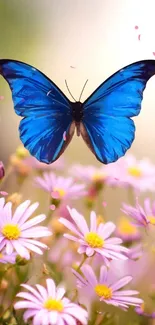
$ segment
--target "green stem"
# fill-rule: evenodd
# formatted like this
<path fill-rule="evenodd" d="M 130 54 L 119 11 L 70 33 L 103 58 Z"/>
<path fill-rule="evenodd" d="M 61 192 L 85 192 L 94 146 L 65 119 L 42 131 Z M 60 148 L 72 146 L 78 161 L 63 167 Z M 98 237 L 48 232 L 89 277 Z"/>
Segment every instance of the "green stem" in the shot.
<path fill-rule="evenodd" d="M 81 267 L 84 263 L 88 257 L 85 253 L 83 256 L 83 258 L 81 262 L 77 268 L 76 271 L 79 272 L 81 268 Z"/>

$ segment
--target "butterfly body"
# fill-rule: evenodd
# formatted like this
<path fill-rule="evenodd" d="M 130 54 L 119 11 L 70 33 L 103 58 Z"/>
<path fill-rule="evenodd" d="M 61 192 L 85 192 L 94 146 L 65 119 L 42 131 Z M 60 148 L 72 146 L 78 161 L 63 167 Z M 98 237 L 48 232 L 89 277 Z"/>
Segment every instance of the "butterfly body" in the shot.
<path fill-rule="evenodd" d="M 19 128 L 20 138 L 24 145 L 30 152 L 34 156 L 40 161 L 48 164 L 54 162 L 62 153 L 66 148 L 71 140 L 76 128 L 78 137 L 80 134 L 87 145 L 99 161 L 105 164 L 113 162 L 125 154 L 130 147 L 135 137 L 135 126 L 132 117 L 137 116 L 141 109 L 141 105 L 143 97 L 143 92 L 146 86 L 147 81 L 155 74 L 155 60 L 145 60 L 133 63 L 119 70 L 104 82 L 82 103 L 79 101 L 75 102 L 71 102 L 59 88 L 50 79 L 37 69 L 25 63 L 18 61 L 4 59 L 0 61 L 0 73 L 8 83 L 11 90 L 16 114 L 22 117 Z"/>

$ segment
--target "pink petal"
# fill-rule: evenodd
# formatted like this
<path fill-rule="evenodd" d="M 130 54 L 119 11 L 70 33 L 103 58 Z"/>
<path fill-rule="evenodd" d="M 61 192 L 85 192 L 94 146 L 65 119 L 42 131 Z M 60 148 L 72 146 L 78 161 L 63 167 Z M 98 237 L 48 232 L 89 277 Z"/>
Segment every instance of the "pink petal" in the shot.
<path fill-rule="evenodd" d="M 83 273 L 85 277 L 88 281 L 93 288 L 97 283 L 97 279 L 95 274 L 92 268 L 88 265 L 84 265 L 81 267 L 82 273 Z"/>
<path fill-rule="evenodd" d="M 86 249 L 86 246 L 80 246 L 78 249 L 78 253 L 81 254 L 85 253 Z"/>
<path fill-rule="evenodd" d="M 0 191 L 0 194 L 4 196 L 7 196 L 8 194 L 8 192 L 2 191 Z"/>
<path fill-rule="evenodd" d="M 75 241 L 77 242 L 78 240 L 78 238 L 69 234 L 64 234 L 64 237 L 70 240 Z"/>
<path fill-rule="evenodd" d="M 94 249 L 90 247 L 86 247 L 86 255 L 90 257 L 91 256 L 94 254 Z"/>
<path fill-rule="evenodd" d="M 20 240 L 20 244 L 29 250 L 34 252 L 40 255 L 44 254 L 43 253 L 41 249 L 31 243 L 25 242 L 24 240 Z"/>
<path fill-rule="evenodd" d="M 110 238 L 106 239 L 106 244 L 115 244 L 113 245 L 117 244 L 121 244 L 123 242 L 122 239 L 115 237 Z"/>
<path fill-rule="evenodd" d="M 56 311 L 51 311 L 49 314 L 50 323 L 53 325 L 57 325 L 58 317 L 58 312 Z"/>
<path fill-rule="evenodd" d="M 65 321 L 65 324 L 70 325 L 76 325 L 77 323 L 75 319 L 76 318 L 74 318 L 71 316 L 67 314 L 63 313 L 63 315 L 62 316 Z"/>
<path fill-rule="evenodd" d="M 96 214 L 93 210 L 90 215 L 90 232 L 96 232 L 96 225 L 97 227 L 96 220 Z"/>
<path fill-rule="evenodd" d="M 111 286 L 112 290 L 115 291 L 123 287 L 129 283 L 130 281 L 131 283 L 132 277 L 131 276 L 127 276 L 121 279 Z"/>
<path fill-rule="evenodd" d="M 100 271 L 100 273 L 99 282 L 103 284 L 106 283 L 107 279 L 108 271 L 107 273 L 107 268 L 105 266 L 101 266 Z"/>
<path fill-rule="evenodd" d="M 43 298 L 38 291 L 31 286 L 27 284 L 21 284 L 21 286 L 28 290 L 32 293 L 34 294 L 32 295 L 35 295 L 39 300 L 40 301 L 43 303 Z"/>
<path fill-rule="evenodd" d="M 139 292 L 135 290 L 124 290 L 120 291 L 115 291 L 113 294 L 114 297 L 115 295 L 118 296 L 124 296 L 135 295 L 139 294 Z"/>
<path fill-rule="evenodd" d="M 28 300 L 29 302 L 33 302 L 37 304 L 38 306 L 39 304 L 41 308 L 42 304 L 34 295 L 33 295 L 27 292 L 21 292 L 17 294 L 16 297 L 18 297 Z"/>
<path fill-rule="evenodd" d="M 22 239 L 19 240 L 22 241 L 23 240 L 24 242 L 32 244 L 40 247 L 44 249 L 47 249 L 47 245 L 43 243 L 33 239 L 29 239 L 26 238 Z"/>
<path fill-rule="evenodd" d="M 87 224 L 84 217 L 80 214 L 78 213 L 76 209 L 71 209 L 68 207 L 67 207 L 71 217 L 74 221 L 78 227 L 82 234 L 88 233 L 89 231 Z"/>
<path fill-rule="evenodd" d="M 43 319 L 47 319 L 46 314 L 47 312 L 44 310 L 40 310 L 40 311 L 36 313 L 36 315 L 33 319 L 33 325 L 43 325 Z"/>
<path fill-rule="evenodd" d="M 36 284 L 36 286 L 41 295 L 44 300 L 47 300 L 48 296 L 47 291 L 44 287 L 39 284 Z"/>
<path fill-rule="evenodd" d="M 62 317 L 60 316 L 62 315 L 58 315 L 58 325 L 66 325 Z M 67 323 L 67 325 L 68 325 L 68 324 Z"/>
<path fill-rule="evenodd" d="M 139 305 L 143 303 L 143 300 L 139 298 L 131 297 L 125 297 L 127 296 L 123 297 L 119 296 L 120 297 L 115 297 L 116 300 L 121 302 L 122 301 L 125 303 L 138 304 L 139 304 Z"/>
<path fill-rule="evenodd" d="M 22 309 L 26 308 L 26 309 L 30 308 L 39 310 L 40 308 L 40 306 L 35 303 L 27 301 L 20 301 L 14 304 L 14 306 L 15 309 Z"/>
<path fill-rule="evenodd" d="M 12 222 L 16 224 L 19 224 L 19 222 L 24 213 L 30 204 L 31 202 L 32 201 L 28 200 L 19 205 L 15 211 L 15 212 L 12 218 Z"/>
<path fill-rule="evenodd" d="M 61 300 L 63 297 L 66 291 L 63 287 L 61 289 L 61 287 L 57 289 L 56 298 L 56 299 Z"/>
<path fill-rule="evenodd" d="M 56 287 L 54 281 L 51 279 L 47 279 L 46 281 L 47 287 L 47 291 L 48 295 L 54 299 L 55 299 L 56 295 Z"/>
<path fill-rule="evenodd" d="M 21 238 L 27 237 L 28 238 L 34 238 L 32 237 L 36 238 L 48 236 L 52 235 L 50 234 L 52 233 L 48 230 L 47 229 L 46 227 L 40 226 L 35 226 L 37 227 L 33 227 L 30 229 L 22 231 L 21 236 Z"/>
<path fill-rule="evenodd" d="M 38 216 L 33 218 L 26 222 L 21 226 L 21 230 L 23 231 L 24 230 L 30 228 L 35 225 L 36 225 L 46 219 L 46 216 L 43 214 L 42 214 Z"/>
<path fill-rule="evenodd" d="M 105 240 L 104 248 L 110 250 L 118 252 L 122 252 L 120 251 L 124 252 L 129 253 L 129 249 L 123 246 L 112 244 L 107 244 Z"/>
<path fill-rule="evenodd" d="M 13 252 L 13 242 L 12 242 L 8 240 L 6 240 L 6 254 L 11 255 Z"/>
<path fill-rule="evenodd" d="M 86 280 L 77 272 L 73 269 L 72 270 L 72 271 L 75 276 L 83 285 L 87 285 L 88 284 Z"/>
<path fill-rule="evenodd" d="M 22 225 L 23 225 L 28 218 L 32 215 L 37 208 L 38 208 L 39 204 L 40 203 L 36 202 L 34 203 L 30 206 L 27 208 L 22 217 L 20 220 L 19 224 Z"/>
<path fill-rule="evenodd" d="M 6 204 L 3 210 L 3 211 L 5 218 L 6 223 L 10 223 L 12 218 L 12 204 L 13 203 L 10 202 L 6 203 Z"/>
<path fill-rule="evenodd" d="M 105 224 L 104 225 L 100 224 L 98 228 L 99 235 L 101 235 L 104 239 L 104 240 L 108 238 L 114 231 L 116 227 L 114 223 L 112 222 L 108 222 Z"/>
<path fill-rule="evenodd" d="M 127 260 L 129 258 L 127 256 L 117 252 L 113 252 L 115 251 L 105 249 L 104 251 L 105 253 L 105 251 L 109 253 L 110 257 L 113 258 L 115 257 L 117 259 Z"/>
<path fill-rule="evenodd" d="M 37 312 L 37 310 L 35 309 L 32 309 L 25 311 L 23 317 L 25 322 L 27 322 L 28 319 L 34 316 Z"/>
<path fill-rule="evenodd" d="M 28 260 L 30 259 L 30 255 L 28 250 L 22 245 L 21 245 L 19 241 L 13 240 L 15 241 L 12 241 L 13 246 L 17 253 L 22 257 Z"/>
<path fill-rule="evenodd" d="M 75 317 L 77 319 L 83 324 L 81 325 L 86 325 L 87 323 L 87 312 L 83 309 L 79 307 L 77 309 L 77 305 L 76 307 L 68 308 L 70 307 L 66 308 L 66 312 L 71 315 Z"/>
<path fill-rule="evenodd" d="M 78 237 L 83 238 L 82 234 L 79 232 L 71 222 L 64 218 L 60 218 L 59 221 L 61 223 L 70 230 L 78 236 Z"/>

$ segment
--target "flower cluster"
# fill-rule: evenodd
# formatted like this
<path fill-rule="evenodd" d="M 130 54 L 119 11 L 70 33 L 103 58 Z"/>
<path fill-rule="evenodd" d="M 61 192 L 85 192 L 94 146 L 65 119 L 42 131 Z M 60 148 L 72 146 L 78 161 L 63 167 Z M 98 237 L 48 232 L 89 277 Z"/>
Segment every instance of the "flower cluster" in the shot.
<path fill-rule="evenodd" d="M 10 159 L 9 173 L 4 171 L 4 166 L 1 162 L 0 217 L 0 261 L 1 265 L 0 278 L 0 323 L 43 325 L 116 325 L 122 321 L 129 325 L 128 316 L 131 324 L 141 325 L 154 318 L 155 310 L 153 303 L 155 295 L 154 272 L 154 254 L 155 250 L 154 237 L 155 213 L 155 201 L 143 196 L 146 190 L 153 191 L 155 187 L 155 166 L 146 159 L 139 161 L 131 155 L 127 155 L 115 163 L 105 166 L 97 167 L 89 165 L 85 166 L 78 164 L 68 167 L 62 159 L 48 166 L 39 162 L 34 158 L 30 156 L 26 149 L 19 147 Z M 15 181 L 13 194 L 9 189 L 8 174 L 10 178 L 10 169 Z M 120 202 L 116 190 L 122 186 L 124 199 Z M 37 202 L 33 202 L 33 197 L 37 198 Z M 39 214 L 35 215 L 38 208 Z M 143 281 L 146 276 L 147 281 Z M 130 309 L 130 314 L 126 313 Z"/>

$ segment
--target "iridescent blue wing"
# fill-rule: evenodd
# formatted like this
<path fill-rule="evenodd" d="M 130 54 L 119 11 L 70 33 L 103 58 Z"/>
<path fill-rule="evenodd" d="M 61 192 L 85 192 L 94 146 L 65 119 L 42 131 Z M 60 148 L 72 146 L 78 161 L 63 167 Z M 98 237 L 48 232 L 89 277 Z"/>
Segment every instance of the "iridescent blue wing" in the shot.
<path fill-rule="evenodd" d="M 155 73 L 155 60 L 147 60 L 143 61 L 137 62 L 125 67 L 117 72 L 103 83 L 97 89 L 83 104 L 83 109 L 84 115 L 82 120 L 83 124 L 82 136 L 92 151 L 96 156 L 98 160 L 106 164 L 116 161 L 119 157 L 123 156 L 130 147 L 134 139 L 135 131 L 135 125 L 131 118 L 139 114 L 143 97 L 143 92 L 147 82 Z"/>
<path fill-rule="evenodd" d="M 0 73 L 6 80 L 8 82 L 11 89 L 15 112 L 20 116 L 24 117 L 21 121 L 19 126 L 20 138 L 24 145 L 30 152 L 34 156 L 41 162 L 51 163 L 57 159 L 65 149 L 68 144 L 69 143 L 74 132 L 73 128 L 71 127 L 73 119 L 72 119 L 70 102 L 67 98 L 55 84 L 42 73 L 33 67 L 21 62 L 10 60 L 0 60 Z M 65 132 L 65 138 L 63 135 Z"/>

